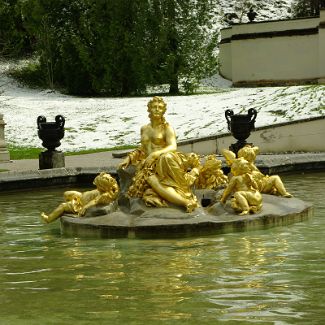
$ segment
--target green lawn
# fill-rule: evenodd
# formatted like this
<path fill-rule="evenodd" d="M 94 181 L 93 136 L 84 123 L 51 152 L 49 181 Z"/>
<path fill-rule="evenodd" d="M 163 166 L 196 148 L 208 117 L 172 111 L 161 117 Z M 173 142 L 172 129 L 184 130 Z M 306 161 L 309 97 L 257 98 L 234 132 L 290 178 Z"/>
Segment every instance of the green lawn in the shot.
<path fill-rule="evenodd" d="M 46 149 L 42 148 L 24 147 L 11 146 L 9 145 L 8 149 L 10 153 L 10 159 L 12 160 L 29 159 L 38 159 L 40 153 L 44 150 Z M 124 150 L 136 148 L 137 147 L 133 146 L 126 145 L 124 146 L 119 146 L 111 148 L 107 148 L 95 149 L 77 151 L 69 152 L 65 152 L 65 155 L 77 155 L 93 153 L 100 152 L 118 150 Z"/>

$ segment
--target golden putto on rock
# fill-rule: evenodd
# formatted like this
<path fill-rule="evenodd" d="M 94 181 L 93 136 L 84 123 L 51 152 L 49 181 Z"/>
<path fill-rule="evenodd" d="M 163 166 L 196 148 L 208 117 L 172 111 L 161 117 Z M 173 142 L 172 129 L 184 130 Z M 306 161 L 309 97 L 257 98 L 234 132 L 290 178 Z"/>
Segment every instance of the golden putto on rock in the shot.
<path fill-rule="evenodd" d="M 103 206 L 107 205 L 111 203 L 117 198 L 119 191 L 119 187 L 116 180 L 108 173 L 103 172 L 96 176 L 93 183 L 96 187 L 96 189 L 88 191 L 83 192 L 75 191 L 65 191 L 64 196 L 65 202 L 62 203 L 49 214 L 48 215 L 43 212 L 41 216 L 44 222 L 49 223 L 54 221 L 60 217 L 65 213 L 69 213 L 74 214 L 78 216 L 84 216 L 88 210 L 92 207 L 99 206 Z"/>
<path fill-rule="evenodd" d="M 244 158 L 238 158 L 233 160 L 231 167 L 231 171 L 232 175 L 228 184 L 223 193 L 220 201 L 224 204 L 230 195 L 232 195 L 231 206 L 234 210 L 242 215 L 250 213 L 255 213 L 262 208 L 262 196 L 258 189 L 258 186 L 251 174 L 249 164 Z"/>
<path fill-rule="evenodd" d="M 256 157 L 259 152 L 259 147 L 255 146 L 246 145 L 238 151 L 238 157 L 246 160 L 249 164 L 250 172 L 257 184 L 260 192 L 266 194 L 270 194 L 288 197 L 288 198 L 292 196 L 286 189 L 281 179 L 278 175 L 265 175 L 256 167 L 255 163 Z M 222 152 L 225 158 L 228 165 L 231 166 L 236 157 L 235 153 L 229 150 L 224 149 Z"/>

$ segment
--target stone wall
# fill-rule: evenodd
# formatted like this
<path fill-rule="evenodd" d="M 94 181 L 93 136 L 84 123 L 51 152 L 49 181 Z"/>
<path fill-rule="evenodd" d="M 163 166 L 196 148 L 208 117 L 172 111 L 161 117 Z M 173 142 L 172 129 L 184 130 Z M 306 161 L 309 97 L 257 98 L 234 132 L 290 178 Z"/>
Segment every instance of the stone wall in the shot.
<path fill-rule="evenodd" d="M 300 121 L 284 123 L 280 124 L 257 128 L 255 131 L 253 131 L 247 141 L 260 147 L 261 153 L 305 152 L 325 152 L 325 141 L 322 140 L 325 138 L 325 117 L 319 117 Z M 231 144 L 237 142 L 230 133 L 203 138 L 184 141 L 178 143 L 178 148 L 180 151 L 191 152 L 195 152 L 204 155 L 214 153 L 220 154 L 222 149 L 228 149 Z"/>
<path fill-rule="evenodd" d="M 220 74 L 227 79 L 232 80 L 233 84 L 238 86 L 261 85 L 273 85 L 325 82 L 325 9 L 321 9 L 319 17 L 277 21 L 251 23 L 234 25 L 221 31 L 220 53 Z"/>

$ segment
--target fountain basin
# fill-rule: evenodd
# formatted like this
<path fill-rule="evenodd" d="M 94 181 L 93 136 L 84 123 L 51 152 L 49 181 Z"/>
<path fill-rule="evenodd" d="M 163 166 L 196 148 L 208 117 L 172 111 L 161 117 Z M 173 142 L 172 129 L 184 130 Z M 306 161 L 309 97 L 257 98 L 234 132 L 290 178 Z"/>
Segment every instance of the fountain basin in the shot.
<path fill-rule="evenodd" d="M 217 203 L 209 208 L 197 208 L 194 213 L 187 214 L 180 208 L 149 208 L 137 203 L 138 209 L 134 209 L 131 214 L 126 211 L 116 211 L 108 215 L 89 218 L 74 218 L 70 216 L 61 217 L 61 230 L 64 235 L 71 236 L 101 238 L 174 238 L 217 234 L 267 228 L 285 225 L 306 220 L 313 215 L 312 205 L 294 197 L 289 199 L 275 196 L 263 195 L 263 208 L 258 214 L 246 216 L 239 216 L 232 213 L 232 208 L 224 208 Z M 117 176 L 114 167 L 98 168 L 64 168 L 18 172 L 0 173 L 0 191 L 17 190 L 48 187 L 62 187 L 62 192 L 66 185 L 89 186 L 96 175 L 103 170 Z M 315 161 L 308 160 L 302 165 L 298 159 L 289 161 L 288 165 L 282 164 L 274 165 L 274 156 L 270 156 L 270 163 L 263 159 L 264 165 L 274 172 L 291 171 L 300 171 L 302 166 L 304 170 L 314 169 Z M 318 164 L 323 167 L 323 159 Z M 153 209 L 156 214 L 151 214 Z"/>

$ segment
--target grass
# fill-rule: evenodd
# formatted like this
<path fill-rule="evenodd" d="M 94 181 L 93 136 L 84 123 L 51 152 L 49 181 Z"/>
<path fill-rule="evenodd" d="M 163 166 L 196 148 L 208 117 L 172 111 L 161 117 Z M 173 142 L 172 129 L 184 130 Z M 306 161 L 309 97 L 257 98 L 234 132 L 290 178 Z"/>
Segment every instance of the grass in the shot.
<path fill-rule="evenodd" d="M 42 153 L 42 149 L 40 148 L 27 147 L 11 146 L 9 144 L 8 150 L 10 154 L 10 158 L 11 160 L 30 159 L 37 159 L 41 151 Z"/>
<path fill-rule="evenodd" d="M 10 144 L 8 150 L 10 154 L 10 159 L 14 160 L 29 159 L 38 159 L 41 152 L 45 150 L 44 148 L 24 147 L 14 146 L 10 146 Z M 77 155 L 88 154 L 92 153 L 109 151 L 120 150 L 127 150 L 136 148 L 136 146 L 126 145 L 122 146 L 118 146 L 110 148 L 106 148 L 94 149 L 84 150 L 69 152 L 65 152 L 65 155 L 69 156 L 70 155 Z"/>
<path fill-rule="evenodd" d="M 31 61 L 31 62 L 24 66 L 20 67 L 11 68 L 8 73 L 10 77 L 11 77 L 19 81 L 19 82 L 32 88 L 46 88 L 47 86 L 45 77 L 41 71 L 39 63 L 34 61 Z"/>
<path fill-rule="evenodd" d="M 278 109 L 280 110 L 270 110 L 269 112 L 274 115 L 279 116 L 284 116 L 286 115 L 286 111 L 284 110 Z"/>

